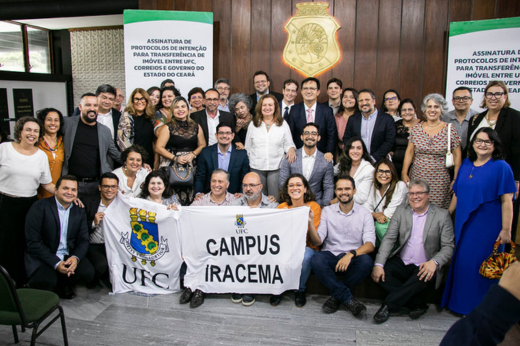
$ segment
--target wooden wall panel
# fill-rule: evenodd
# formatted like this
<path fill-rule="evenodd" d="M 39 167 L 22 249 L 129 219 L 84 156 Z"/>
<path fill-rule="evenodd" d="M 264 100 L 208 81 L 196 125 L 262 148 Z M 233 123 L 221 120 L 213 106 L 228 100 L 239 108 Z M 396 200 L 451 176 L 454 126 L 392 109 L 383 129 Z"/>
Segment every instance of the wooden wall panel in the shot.
<path fill-rule="evenodd" d="M 230 20 L 231 16 L 231 0 L 220 0 L 218 3 L 213 5 L 214 35 L 214 62 L 213 67 L 215 79 L 224 78 L 231 80 L 231 70 L 230 57 L 232 57 L 232 49 L 231 51 L 232 44 L 231 27 L 232 21 Z M 232 82 L 232 90 L 234 86 Z"/>
<path fill-rule="evenodd" d="M 496 15 L 498 18 L 502 18 L 515 17 L 520 16 L 520 1 L 516 0 L 498 0 L 497 2 Z"/>
<path fill-rule="evenodd" d="M 467 21 L 471 19 L 472 4 L 472 0 L 450 0 L 449 7 L 449 22 Z"/>
<path fill-rule="evenodd" d="M 249 88 L 245 89 L 250 93 L 254 92 L 252 76 L 256 71 L 261 70 L 269 74 L 271 70 L 270 58 L 271 54 L 271 12 L 270 10 L 271 0 L 252 0 L 251 31 L 251 62 L 249 80 Z"/>
<path fill-rule="evenodd" d="M 285 63 L 283 57 L 283 51 L 285 47 L 288 36 L 287 32 L 283 27 L 292 15 L 292 6 L 291 1 L 273 1 L 271 11 L 271 39 L 272 37 L 271 45 L 270 66 L 272 67 L 270 72 L 271 84 L 271 89 L 281 93 L 283 88 L 283 81 L 291 77 L 291 71 Z"/>
<path fill-rule="evenodd" d="M 473 0 L 473 7 L 472 16 L 471 20 L 477 20 L 492 19 L 495 17 L 496 5 L 496 0 Z"/>
<path fill-rule="evenodd" d="M 341 59 L 333 69 L 333 75 L 337 78 L 341 79 L 343 83 L 343 88 L 352 87 L 354 83 L 354 70 L 353 68 L 355 60 L 356 16 L 356 0 L 347 0 L 343 1 L 335 1 L 334 16 L 342 27 L 337 33 L 337 37 L 342 54 Z"/>
<path fill-rule="evenodd" d="M 231 59 L 221 58 L 221 64 L 229 64 L 230 68 L 230 74 L 233 92 L 243 92 L 248 93 L 252 87 L 251 76 L 251 27 L 251 2 L 248 0 L 232 0 L 231 29 L 231 40 L 232 44 L 231 53 Z M 214 77 L 219 75 L 219 70 L 214 70 Z"/>
<path fill-rule="evenodd" d="M 365 0 L 357 2 L 356 31 L 355 63 L 354 70 L 354 88 L 359 90 L 365 88 L 374 88 L 376 85 L 377 46 L 378 30 L 377 29 L 379 12 L 379 0 Z"/>

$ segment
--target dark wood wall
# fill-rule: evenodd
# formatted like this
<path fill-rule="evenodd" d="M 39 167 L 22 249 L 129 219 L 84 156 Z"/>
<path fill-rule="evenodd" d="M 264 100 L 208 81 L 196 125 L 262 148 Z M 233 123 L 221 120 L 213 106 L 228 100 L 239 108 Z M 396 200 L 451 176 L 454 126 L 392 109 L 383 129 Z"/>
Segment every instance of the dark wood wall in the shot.
<path fill-rule="evenodd" d="M 326 99 L 326 81 L 335 76 L 343 81 L 343 87 L 370 88 L 374 90 L 379 104 L 384 91 L 391 88 L 398 90 L 402 98 L 412 98 L 417 104 L 429 92 L 445 93 L 448 27 L 450 22 L 512 17 L 520 16 L 520 0 L 322 0 L 329 3 L 329 13 L 335 17 L 342 27 L 336 34 L 342 51 L 341 60 L 331 69 L 317 76 L 322 84 L 321 102 Z M 291 78 L 301 82 L 305 77 L 285 64 L 282 55 L 289 34 L 282 27 L 296 11 L 295 4 L 306 1 L 288 0 L 140 0 L 140 9 L 148 9 L 213 12 L 214 16 L 214 78 L 224 77 L 230 79 L 233 92 L 253 93 L 252 74 L 259 69 L 270 73 L 272 90 L 281 92 L 284 79 Z"/>

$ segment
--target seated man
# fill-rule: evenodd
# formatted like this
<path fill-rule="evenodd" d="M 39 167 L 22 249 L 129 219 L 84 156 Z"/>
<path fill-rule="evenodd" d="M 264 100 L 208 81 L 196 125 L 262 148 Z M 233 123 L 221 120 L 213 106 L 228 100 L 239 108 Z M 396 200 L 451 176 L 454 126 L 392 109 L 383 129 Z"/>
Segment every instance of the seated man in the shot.
<path fill-rule="evenodd" d="M 94 276 L 94 270 L 90 262 L 85 257 L 89 244 L 88 231 L 85 211 L 72 203 L 77 196 L 78 190 L 77 179 L 69 174 L 59 178 L 55 186 L 55 196 L 39 200 L 33 204 L 27 215 L 25 229 L 27 245 L 25 256 L 25 261 L 29 287 L 47 290 L 55 290 L 61 298 L 70 299 L 75 297 L 73 285 L 81 282 L 86 283 L 91 281 Z"/>
<path fill-rule="evenodd" d="M 113 172 L 107 172 L 101 175 L 99 189 L 100 193 L 91 199 L 85 201 L 85 209 L 87 216 L 87 224 L 90 237 L 90 244 L 86 256 L 94 267 L 95 272 L 95 276 L 93 281 L 87 284 L 87 288 L 95 288 L 101 279 L 110 290 L 111 286 L 109 279 L 108 265 L 106 253 L 103 220 L 105 211 L 116 197 L 118 192 L 119 179 Z"/>
<path fill-rule="evenodd" d="M 281 189 L 289 176 L 294 173 L 299 173 L 305 176 L 310 185 L 311 191 L 316 195 L 316 203 L 322 206 L 330 205 L 334 192 L 334 176 L 333 163 L 326 160 L 323 153 L 317 149 L 316 145 L 320 139 L 319 130 L 319 126 L 314 123 L 307 123 L 303 129 L 301 137 L 303 143 L 303 147 L 296 150 L 296 160 L 290 164 L 286 157 L 283 159 L 280 171 L 279 180 L 279 188 Z"/>
<path fill-rule="evenodd" d="M 339 203 L 326 207 L 322 211 L 320 223 L 317 232 L 310 226 L 308 235 L 312 243 L 316 246 L 322 245 L 322 251 L 315 253 L 311 260 L 311 266 L 317 277 L 331 291 L 331 296 L 324 304 L 322 308 L 325 313 L 335 313 L 342 302 L 357 317 L 366 311 L 366 306 L 353 297 L 351 290 L 369 275 L 374 261 L 367 254 L 373 252 L 376 237 L 373 218 L 368 210 L 354 202 L 353 197 L 356 192 L 354 179 L 349 176 L 340 176 L 336 183 L 335 192 Z M 336 272 L 344 272 L 345 276 L 342 281 L 336 276 Z M 313 219 L 312 212 L 309 219 Z"/>
<path fill-rule="evenodd" d="M 414 179 L 409 183 L 409 205 L 399 207 L 394 214 L 376 257 L 372 275 L 373 280 L 378 283 L 389 293 L 381 307 L 374 316 L 375 323 L 382 323 L 387 321 L 391 313 L 397 313 L 401 307 L 408 305 L 410 309 L 410 318 L 416 319 L 426 312 L 428 307 L 420 293 L 426 288 L 429 282 L 436 282 L 436 289 L 440 285 L 442 278 L 442 267 L 451 259 L 454 249 L 454 237 L 453 224 L 448 211 L 429 203 L 429 186 L 424 180 Z"/>
<path fill-rule="evenodd" d="M 243 192 L 243 196 L 232 202 L 231 205 L 240 206 L 248 206 L 252 208 L 276 208 L 279 204 L 275 201 L 273 201 L 262 193 L 263 185 L 258 174 L 253 172 L 250 172 L 244 176 L 242 186 Z M 251 306 L 255 301 L 255 296 L 251 294 L 239 294 L 233 293 L 231 300 L 235 303 L 241 303 L 245 306 Z"/>
<path fill-rule="evenodd" d="M 241 192 L 241 184 L 243 177 L 250 171 L 248 156 L 246 150 L 237 150 L 235 145 L 231 143 L 235 136 L 233 128 L 231 124 L 222 122 L 217 125 L 215 136 L 217 140 L 216 144 L 203 148 L 198 158 L 194 186 L 195 199 L 199 198 L 205 193 L 210 192 L 210 182 L 212 173 L 216 169 L 222 169 L 230 173 L 228 191 L 233 194 Z"/>
<path fill-rule="evenodd" d="M 231 202 L 235 201 L 235 196 L 227 191 L 229 184 L 229 173 L 222 169 L 215 169 L 211 176 L 211 191 L 199 198 L 190 205 L 193 206 L 229 206 Z M 186 287 L 179 299 L 180 304 L 185 304 L 190 302 L 190 307 L 194 308 L 198 307 L 204 303 L 204 292 L 198 289 L 193 292 L 189 287 Z M 183 274 L 181 268 L 181 278 L 183 281 L 185 272 Z"/>

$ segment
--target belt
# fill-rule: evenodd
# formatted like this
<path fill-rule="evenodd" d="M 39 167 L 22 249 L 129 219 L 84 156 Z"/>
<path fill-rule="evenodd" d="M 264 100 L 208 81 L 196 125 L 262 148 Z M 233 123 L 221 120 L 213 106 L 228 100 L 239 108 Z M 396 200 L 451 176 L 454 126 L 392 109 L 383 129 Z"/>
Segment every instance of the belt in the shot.
<path fill-rule="evenodd" d="M 80 182 L 87 183 L 93 182 L 97 182 L 99 180 L 96 178 L 78 178 L 79 183 Z"/>
<path fill-rule="evenodd" d="M 0 194 L 1 194 L 8 197 L 13 198 L 22 198 L 24 197 L 18 196 L 17 196 L 9 194 L 2 192 L 0 192 Z"/>

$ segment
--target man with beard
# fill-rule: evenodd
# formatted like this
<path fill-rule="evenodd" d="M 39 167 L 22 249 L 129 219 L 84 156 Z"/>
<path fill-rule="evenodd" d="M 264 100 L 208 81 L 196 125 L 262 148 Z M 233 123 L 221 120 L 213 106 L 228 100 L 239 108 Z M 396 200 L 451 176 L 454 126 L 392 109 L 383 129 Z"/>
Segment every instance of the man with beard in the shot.
<path fill-rule="evenodd" d="M 224 78 L 219 78 L 215 83 L 214 87 L 218 91 L 219 95 L 219 101 L 218 110 L 222 111 L 229 112 L 229 101 L 228 101 L 230 94 L 231 90 L 231 86 L 229 80 Z"/>
<path fill-rule="evenodd" d="M 353 297 L 351 290 L 369 275 L 374 262 L 368 254 L 374 251 L 376 237 L 373 218 L 368 210 L 354 202 L 353 198 L 356 192 L 354 179 L 349 176 L 340 176 L 336 183 L 335 192 L 339 203 L 326 207 L 322 211 L 320 223 L 317 232 L 314 226 L 314 216 L 311 209 L 309 220 L 309 226 L 308 235 L 312 243 L 316 246 L 322 246 L 321 251 L 315 253 L 311 260 L 311 266 L 317 277 L 330 291 L 331 295 L 323 305 L 322 310 L 328 314 L 336 312 L 341 304 L 345 304 L 348 309 L 357 317 L 362 315 L 366 310 L 366 306 Z M 343 279 L 338 278 L 336 273 L 344 273 Z"/>
<path fill-rule="evenodd" d="M 316 148 L 317 143 L 320 139 L 319 130 L 319 126 L 314 123 L 307 123 L 303 129 L 301 137 L 304 146 L 296 151 L 296 159 L 293 163 L 289 163 L 288 158 L 284 158 L 280 169 L 279 188 L 282 189 L 283 185 L 291 174 L 296 173 L 304 175 L 308 182 L 312 191 L 316 197 L 316 202 L 321 206 L 328 206 L 333 197 L 334 192 L 333 183 L 334 185 L 333 164 L 325 159 L 324 154 Z"/>
<path fill-rule="evenodd" d="M 263 185 L 258 174 L 253 172 L 250 172 L 244 176 L 242 185 L 243 193 L 242 197 L 232 202 L 231 205 L 240 206 L 248 206 L 252 208 L 270 208 L 274 209 L 278 206 L 278 202 L 271 202 L 267 196 L 262 194 Z M 233 303 L 241 303 L 245 306 L 251 306 L 255 301 L 255 296 L 251 294 L 241 294 L 233 293 L 231 299 Z"/>
<path fill-rule="evenodd" d="M 108 162 L 108 156 L 120 163 L 120 153 L 115 145 L 109 129 L 105 126 L 97 122 L 98 110 L 98 98 L 93 93 L 88 93 L 83 95 L 79 106 L 81 114 L 79 117 L 69 117 L 64 119 L 63 129 L 64 137 L 65 157 L 62 171 L 62 175 L 71 174 L 78 178 L 78 197 L 98 194 L 99 177 L 104 173 L 113 171 Z"/>

